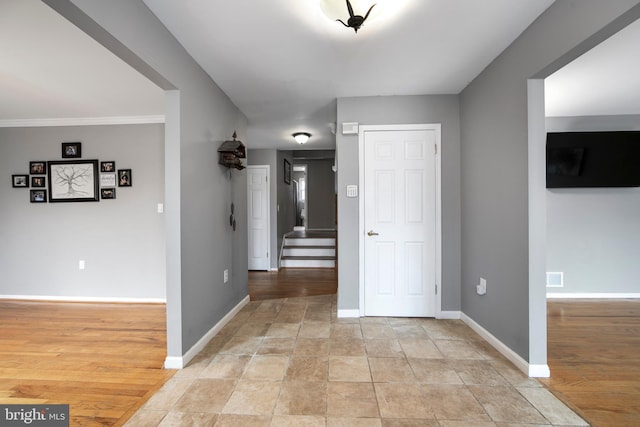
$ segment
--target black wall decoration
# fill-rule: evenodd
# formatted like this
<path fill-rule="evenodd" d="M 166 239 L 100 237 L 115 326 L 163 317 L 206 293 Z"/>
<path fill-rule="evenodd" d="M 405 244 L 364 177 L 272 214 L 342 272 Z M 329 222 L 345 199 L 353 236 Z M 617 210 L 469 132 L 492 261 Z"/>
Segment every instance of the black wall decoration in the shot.
<path fill-rule="evenodd" d="M 81 160 L 82 152 L 82 142 L 63 142 L 61 146 L 61 157 L 68 160 L 30 161 L 29 165 L 28 174 L 12 174 L 12 188 L 30 188 L 29 199 L 31 203 L 98 201 L 108 199 L 115 199 L 115 187 L 132 187 L 132 169 L 116 169 L 116 161 Z"/>

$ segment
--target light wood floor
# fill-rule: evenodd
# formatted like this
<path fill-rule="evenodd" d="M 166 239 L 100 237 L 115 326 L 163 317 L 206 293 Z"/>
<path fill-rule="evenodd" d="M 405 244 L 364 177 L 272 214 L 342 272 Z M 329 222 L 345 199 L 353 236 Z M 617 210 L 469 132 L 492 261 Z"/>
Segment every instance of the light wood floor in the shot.
<path fill-rule="evenodd" d="M 166 353 L 166 339 L 165 304 L 95 304 L 0 301 L 0 402 L 4 404 L 70 404 L 71 426 L 121 426 L 175 371 L 162 369 Z"/>
<path fill-rule="evenodd" d="M 640 300 L 595 301 L 591 300 L 549 300 L 548 305 L 548 361 L 552 378 L 541 381 L 558 397 L 593 425 L 599 427 L 640 426 Z"/>
<path fill-rule="evenodd" d="M 166 353 L 165 305 L 53 303 L 14 301 L 0 301 L 0 403 L 71 403 L 72 426 L 121 425 L 175 372 L 161 369 Z M 640 346 L 640 301 L 555 301 L 549 301 L 549 363 L 553 377 L 543 381 L 554 393 L 594 426 L 640 426 L 640 366 L 638 362 Z M 330 269 L 304 270 L 291 269 L 279 272 L 249 273 L 251 300 L 333 294 L 337 288 L 336 272 Z"/>
<path fill-rule="evenodd" d="M 317 269 L 301 268 L 286 268 L 276 272 L 269 272 L 249 271 L 249 292 L 251 301 L 297 297 L 328 295 L 337 293 L 337 270 L 330 268 Z"/>

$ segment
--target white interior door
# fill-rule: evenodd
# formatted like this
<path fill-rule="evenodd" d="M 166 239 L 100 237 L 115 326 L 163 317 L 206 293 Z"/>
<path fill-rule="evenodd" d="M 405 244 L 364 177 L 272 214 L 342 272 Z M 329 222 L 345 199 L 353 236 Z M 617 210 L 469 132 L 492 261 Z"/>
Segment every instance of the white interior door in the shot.
<path fill-rule="evenodd" d="M 247 179 L 248 239 L 248 270 L 270 270 L 269 241 L 270 232 L 269 227 L 269 187 L 268 183 L 269 169 L 269 165 L 263 166 L 247 166 Z"/>
<path fill-rule="evenodd" d="M 390 130 L 364 130 L 361 139 L 364 157 L 364 198 L 363 202 L 364 244 L 364 315 L 371 316 L 435 317 L 436 312 L 437 247 L 439 236 L 438 226 L 439 168 L 438 152 L 440 139 L 440 125 L 425 125 L 415 129 L 408 129 L 404 126 L 389 127 Z"/>

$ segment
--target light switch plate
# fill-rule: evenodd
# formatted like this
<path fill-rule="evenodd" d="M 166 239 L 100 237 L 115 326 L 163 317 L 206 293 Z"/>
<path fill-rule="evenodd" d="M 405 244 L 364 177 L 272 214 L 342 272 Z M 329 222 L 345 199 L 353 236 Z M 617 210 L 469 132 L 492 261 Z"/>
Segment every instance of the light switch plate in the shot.
<path fill-rule="evenodd" d="M 356 122 L 346 122 L 342 123 L 342 134 L 345 135 L 354 134 L 358 134 L 358 123 Z"/>
<path fill-rule="evenodd" d="M 356 185 L 347 185 L 346 188 L 346 197 L 350 198 L 354 198 L 358 197 L 358 186 Z"/>

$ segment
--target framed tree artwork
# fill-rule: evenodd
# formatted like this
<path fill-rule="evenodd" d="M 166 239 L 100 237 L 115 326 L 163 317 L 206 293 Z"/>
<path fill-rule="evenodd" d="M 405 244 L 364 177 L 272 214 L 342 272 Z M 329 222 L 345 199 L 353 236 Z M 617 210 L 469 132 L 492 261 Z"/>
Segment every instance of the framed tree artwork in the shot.
<path fill-rule="evenodd" d="M 98 160 L 72 160 L 68 161 L 52 161 L 48 162 L 49 195 L 49 202 L 74 202 L 95 201 L 99 201 L 98 180 Z"/>

